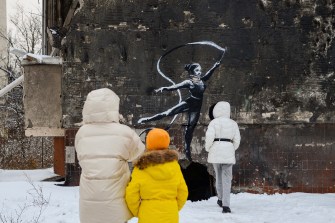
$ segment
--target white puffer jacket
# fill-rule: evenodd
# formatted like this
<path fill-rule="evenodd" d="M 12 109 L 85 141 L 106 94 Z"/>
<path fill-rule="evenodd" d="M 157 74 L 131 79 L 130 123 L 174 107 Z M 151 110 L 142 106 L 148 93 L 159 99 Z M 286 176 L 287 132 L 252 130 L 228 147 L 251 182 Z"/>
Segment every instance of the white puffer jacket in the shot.
<path fill-rule="evenodd" d="M 205 147 L 206 151 L 209 152 L 208 157 L 208 163 L 236 164 L 235 154 L 235 150 L 238 149 L 240 142 L 240 134 L 239 129 L 237 123 L 230 118 L 230 105 L 228 102 L 220 101 L 215 106 L 213 110 L 213 115 L 214 119 L 209 123 L 207 131 L 206 130 Z M 214 141 L 215 138 L 223 138 L 230 139 L 234 142 L 220 141 Z"/>
<path fill-rule="evenodd" d="M 79 163 L 82 169 L 80 181 L 80 223 L 106 223 L 110 222 L 117 223 L 123 223 L 132 217 L 130 212 L 127 207 L 125 200 L 125 190 L 130 178 L 130 172 L 128 162 L 135 159 L 144 152 L 145 147 L 136 133 L 129 127 L 119 123 L 119 97 L 110 89 L 105 88 L 92 91 L 89 93 L 85 102 L 83 110 L 83 125 L 78 131 L 75 138 L 75 146 Z"/>

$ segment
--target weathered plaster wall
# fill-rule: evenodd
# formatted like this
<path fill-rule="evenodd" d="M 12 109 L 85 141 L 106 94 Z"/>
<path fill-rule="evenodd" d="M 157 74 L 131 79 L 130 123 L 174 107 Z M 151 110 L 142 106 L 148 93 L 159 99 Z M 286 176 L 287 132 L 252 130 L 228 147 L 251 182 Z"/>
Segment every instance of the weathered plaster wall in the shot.
<path fill-rule="evenodd" d="M 64 131 L 62 128 L 62 107 L 61 109 L 62 97 L 61 93 L 62 91 L 61 85 L 62 75 L 62 68 L 60 64 L 43 64 L 27 63 L 23 64 L 25 77 L 24 84 L 24 94 L 23 99 L 25 110 L 25 136 L 64 136 Z"/>
<path fill-rule="evenodd" d="M 135 124 L 139 118 L 152 115 L 165 110 L 178 102 L 176 93 L 154 93 L 153 89 L 169 85 L 156 71 L 156 62 L 160 56 L 170 49 L 183 43 L 205 40 L 210 40 L 228 49 L 221 66 L 207 84 L 201 116 L 193 138 L 192 145 L 195 161 L 206 164 L 206 154 L 203 149 L 204 145 L 204 134 L 209 120 L 207 112 L 210 105 L 220 100 L 230 101 L 232 108 L 232 117 L 240 124 L 242 137 L 241 147 L 237 153 L 238 163 L 234 168 L 234 185 L 240 188 L 250 187 L 254 190 L 265 190 L 264 186 L 280 189 L 292 188 L 305 191 L 311 190 L 320 184 L 320 180 L 310 181 L 321 174 L 322 178 L 323 191 L 335 191 L 335 168 L 330 157 L 334 157 L 335 100 L 334 47 L 335 2 L 328 0 L 311 0 L 307 1 L 278 0 L 274 1 L 260 0 L 212 0 L 190 1 L 166 0 L 122 1 L 85 0 L 80 11 L 75 16 L 62 53 L 64 59 L 63 98 L 63 128 L 74 128 L 81 122 L 81 110 L 87 93 L 95 88 L 108 87 L 114 90 L 121 98 L 121 111 L 125 123 L 138 129 L 142 129 L 152 125 L 165 126 L 170 122 L 169 118 L 146 125 Z M 176 82 L 186 79 L 187 75 L 183 69 L 185 63 L 199 62 L 206 71 L 218 58 L 218 52 L 212 49 L 196 46 L 177 51 L 162 63 L 162 69 Z M 177 149 L 182 147 L 183 124 L 187 121 L 185 115 L 179 115 L 172 128 L 173 144 Z M 306 162 L 310 172 L 304 172 Z"/>

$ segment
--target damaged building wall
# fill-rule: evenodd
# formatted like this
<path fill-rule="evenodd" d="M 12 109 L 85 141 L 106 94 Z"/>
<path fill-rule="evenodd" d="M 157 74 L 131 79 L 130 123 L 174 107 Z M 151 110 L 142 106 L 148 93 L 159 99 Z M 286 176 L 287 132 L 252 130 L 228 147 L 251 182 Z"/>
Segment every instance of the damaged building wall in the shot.
<path fill-rule="evenodd" d="M 222 64 L 208 82 L 199 121 L 194 133 L 192 144 L 193 161 L 206 165 L 207 154 L 204 150 L 204 135 L 209 122 L 208 109 L 211 105 L 220 100 L 230 101 L 232 108 L 232 118 L 239 123 L 242 138 L 241 145 L 237 153 L 237 163 L 234 167 L 234 189 L 239 190 L 262 191 L 306 191 L 335 192 L 334 141 L 335 116 L 334 31 L 334 2 L 329 0 L 312 0 L 306 1 L 278 0 L 274 1 L 260 0 L 213 0 L 191 1 L 164 0 L 122 1 L 85 0 L 81 1 L 81 8 L 74 17 L 61 53 L 64 60 L 63 95 L 63 127 L 74 132 L 81 120 L 81 112 L 86 96 L 91 90 L 104 87 L 112 88 L 121 98 L 121 112 L 124 118 L 123 122 L 139 130 L 153 126 L 165 127 L 171 122 L 170 118 L 142 125 L 136 123 L 139 119 L 164 111 L 177 103 L 179 99 L 175 92 L 156 93 L 152 90 L 170 84 L 159 75 L 156 69 L 157 60 L 168 50 L 185 43 L 207 40 L 227 48 Z M 206 72 L 217 60 L 218 52 L 205 46 L 197 46 L 178 50 L 162 62 L 161 68 L 173 80 L 177 83 L 188 78 L 183 68 L 185 64 L 198 61 Z M 171 129 L 173 147 L 181 150 L 183 146 L 183 131 L 188 117 L 184 114 L 178 116 Z M 208 169 L 211 174 L 212 169 L 209 164 Z M 188 92 L 182 92 L 184 97 Z"/>

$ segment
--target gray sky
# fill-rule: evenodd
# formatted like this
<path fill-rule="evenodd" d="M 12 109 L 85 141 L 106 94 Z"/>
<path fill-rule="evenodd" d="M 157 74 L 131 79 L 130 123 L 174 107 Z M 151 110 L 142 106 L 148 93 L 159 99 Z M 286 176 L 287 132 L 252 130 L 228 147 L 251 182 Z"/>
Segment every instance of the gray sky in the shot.
<path fill-rule="evenodd" d="M 39 8 L 40 10 L 42 7 L 42 0 L 8 0 L 6 1 L 7 15 L 7 28 L 10 29 L 12 28 L 12 24 L 9 22 L 10 16 L 11 16 L 15 15 L 17 7 L 16 8 L 17 3 L 21 4 L 24 8 L 24 11 L 28 13 L 30 12 L 37 13 Z"/>

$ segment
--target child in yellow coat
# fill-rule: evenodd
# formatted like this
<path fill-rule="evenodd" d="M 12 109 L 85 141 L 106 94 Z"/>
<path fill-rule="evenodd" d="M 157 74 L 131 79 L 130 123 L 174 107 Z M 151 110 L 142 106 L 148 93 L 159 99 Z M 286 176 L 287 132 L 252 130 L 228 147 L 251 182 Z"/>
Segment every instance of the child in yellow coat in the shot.
<path fill-rule="evenodd" d="M 134 165 L 134 168 L 131 180 L 126 189 L 126 200 L 128 207 L 134 216 L 138 217 L 138 223 L 179 223 L 179 212 L 187 200 L 188 194 L 188 190 L 179 165 L 178 162 L 178 154 L 176 151 L 168 149 L 170 141 L 169 135 L 164 129 L 154 128 L 147 134 L 146 141 L 146 151 L 138 160 Z"/>

